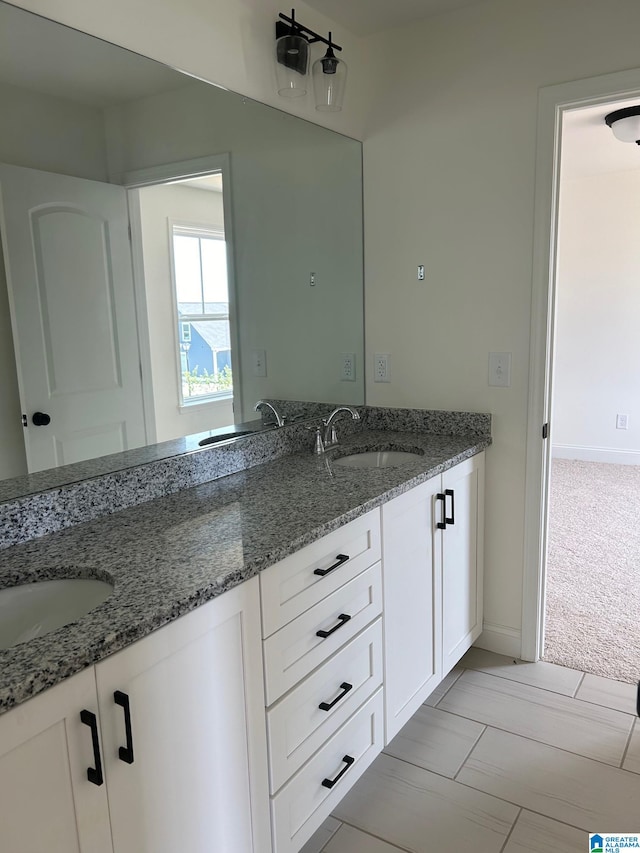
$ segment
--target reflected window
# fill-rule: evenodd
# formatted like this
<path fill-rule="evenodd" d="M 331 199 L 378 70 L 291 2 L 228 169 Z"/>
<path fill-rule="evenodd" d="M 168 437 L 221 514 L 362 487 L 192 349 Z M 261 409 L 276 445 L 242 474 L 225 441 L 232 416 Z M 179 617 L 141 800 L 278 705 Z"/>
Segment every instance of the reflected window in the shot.
<path fill-rule="evenodd" d="M 172 237 L 175 290 L 177 303 L 179 360 L 181 379 L 181 405 L 233 397 L 229 312 L 229 292 L 224 231 L 174 225 Z"/>

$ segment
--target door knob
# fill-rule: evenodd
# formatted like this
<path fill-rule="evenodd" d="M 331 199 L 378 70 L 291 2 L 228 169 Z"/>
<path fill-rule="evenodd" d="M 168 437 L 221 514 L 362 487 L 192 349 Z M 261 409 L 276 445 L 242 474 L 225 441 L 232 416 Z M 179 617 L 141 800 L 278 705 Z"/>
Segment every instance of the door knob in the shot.
<path fill-rule="evenodd" d="M 46 426 L 50 424 L 51 419 L 50 415 L 42 412 L 34 412 L 32 419 L 32 423 L 36 426 Z"/>

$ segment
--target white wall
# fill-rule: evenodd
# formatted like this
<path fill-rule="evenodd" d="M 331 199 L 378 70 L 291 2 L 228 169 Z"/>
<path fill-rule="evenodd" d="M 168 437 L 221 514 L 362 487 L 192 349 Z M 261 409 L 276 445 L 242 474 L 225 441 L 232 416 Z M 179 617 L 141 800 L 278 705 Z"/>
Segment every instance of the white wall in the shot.
<path fill-rule="evenodd" d="M 370 96 L 374 93 L 370 84 L 370 70 L 364 60 L 366 43 L 302 2 L 296 3 L 296 18 L 322 35 L 332 31 L 334 40 L 343 47 L 342 57 L 348 65 L 349 77 L 344 110 L 339 113 L 321 113 L 316 111 L 310 96 L 293 100 L 283 99 L 277 95 L 273 55 L 275 51 L 275 22 L 280 11 L 290 15 L 290 7 L 274 0 L 138 0 L 113 0 L 104 4 L 93 0 L 18 0 L 14 4 L 130 49 L 229 89 L 355 137 L 361 139 Z M 312 47 L 312 59 L 323 55 L 323 48 L 318 44 Z"/>
<path fill-rule="evenodd" d="M 392 384 L 367 384 L 367 403 L 485 411 L 493 412 L 494 445 L 488 452 L 486 486 L 486 550 L 485 641 L 517 653 L 522 601 L 525 453 L 528 383 L 537 96 L 539 87 L 639 66 L 637 35 L 640 30 L 640 5 L 634 0 L 489 0 L 371 40 L 372 53 L 390 56 L 376 109 L 372 112 L 364 143 L 365 203 L 366 336 L 369 363 L 374 352 L 391 352 L 393 361 Z M 505 389 L 487 387 L 488 351 L 513 352 L 512 387 Z M 426 281 L 416 282 L 416 264 L 426 264 Z"/>
<path fill-rule="evenodd" d="M 363 364 L 361 145 L 353 140 L 202 84 L 193 85 L 121 105 L 108 110 L 109 159 L 112 179 L 119 182 L 123 173 L 153 166 L 230 152 L 231 182 L 226 190 L 232 211 L 237 301 L 240 335 L 240 359 L 235 359 L 234 374 L 241 377 L 242 415 L 235 420 L 250 420 L 257 400 L 265 398 L 360 404 L 364 397 Z M 340 381 L 340 353 L 356 353 L 356 381 Z M 254 376 L 252 351 L 266 351 L 267 377 Z M 316 286 L 309 286 L 311 272 L 316 276 Z"/>
<path fill-rule="evenodd" d="M 171 259 L 168 223 L 170 219 L 185 223 L 207 225 L 212 228 L 225 228 L 221 193 L 176 185 L 163 186 L 146 187 L 139 192 L 140 202 L 146 297 L 147 303 L 157 441 L 160 442 L 232 424 L 234 419 L 231 401 L 218 401 L 180 409 L 177 365 L 174 348 L 175 332 L 174 294 L 171 273 Z"/>
<path fill-rule="evenodd" d="M 640 464 L 640 227 L 640 172 L 623 171 L 564 181 L 561 187 L 560 203 L 553 422 L 554 456 Z M 629 414 L 629 430 L 616 429 L 617 413 Z"/>

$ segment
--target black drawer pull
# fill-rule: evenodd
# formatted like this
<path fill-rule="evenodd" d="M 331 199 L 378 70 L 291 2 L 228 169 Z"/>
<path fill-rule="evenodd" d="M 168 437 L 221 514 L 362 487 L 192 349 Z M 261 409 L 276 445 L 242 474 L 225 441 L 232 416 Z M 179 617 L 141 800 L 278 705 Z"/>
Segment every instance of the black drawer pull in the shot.
<path fill-rule="evenodd" d="M 318 706 L 320 710 L 326 711 L 330 710 L 353 689 L 353 685 L 346 682 L 344 682 L 339 686 L 342 691 L 331 703 L 321 702 Z"/>
<path fill-rule="evenodd" d="M 348 555 L 338 554 L 336 558 L 337 561 L 332 565 L 325 569 L 315 569 L 314 572 L 315 575 L 324 576 L 348 561 L 350 558 Z"/>
<path fill-rule="evenodd" d="M 446 500 L 445 503 L 445 524 L 455 525 L 455 513 L 454 494 L 454 490 L 450 489 L 445 489 L 445 496 L 449 496 L 451 499 L 451 517 L 446 517 Z"/>
<path fill-rule="evenodd" d="M 330 779 L 326 778 L 322 781 L 322 785 L 330 789 L 337 783 L 348 770 L 355 760 L 355 758 L 348 755 L 345 755 L 342 760 L 346 764 L 334 779 Z"/>
<path fill-rule="evenodd" d="M 97 719 L 95 714 L 85 709 L 81 711 L 80 716 L 81 722 L 89 727 L 91 731 L 94 760 L 95 767 L 91 767 L 87 768 L 87 779 L 96 786 L 100 786 L 104 783 L 98 735 Z"/>
<path fill-rule="evenodd" d="M 131 721 L 130 702 L 129 696 L 121 691 L 114 691 L 114 702 L 123 708 L 124 714 L 126 740 L 127 744 L 125 747 L 120 746 L 118 752 L 120 760 L 131 765 L 134 761 L 134 757 L 132 731 Z"/>
<path fill-rule="evenodd" d="M 435 496 L 437 501 L 442 501 L 442 512 L 441 521 L 438 521 L 436 525 L 437 529 L 446 529 L 446 525 L 447 521 L 446 516 L 446 497 L 444 493 L 439 493 Z"/>
<path fill-rule="evenodd" d="M 316 636 L 323 638 L 326 638 L 330 636 L 348 622 L 352 617 L 346 614 L 340 614 L 338 617 L 338 623 L 334 627 L 327 631 L 325 630 L 320 630 L 316 632 Z"/>

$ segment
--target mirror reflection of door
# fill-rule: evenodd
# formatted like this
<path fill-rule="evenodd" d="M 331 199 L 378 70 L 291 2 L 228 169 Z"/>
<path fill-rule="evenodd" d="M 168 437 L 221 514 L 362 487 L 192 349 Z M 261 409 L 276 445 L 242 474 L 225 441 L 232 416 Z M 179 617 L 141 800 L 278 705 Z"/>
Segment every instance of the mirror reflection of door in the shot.
<path fill-rule="evenodd" d="M 22 412 L 27 417 L 24 432 L 28 470 L 34 472 L 144 445 L 148 442 L 143 409 L 136 313 L 133 288 L 126 191 L 118 186 L 19 167 L 0 165 L 2 235 Z M 51 423 L 36 425 L 33 415 L 39 411 L 49 416 Z"/>

